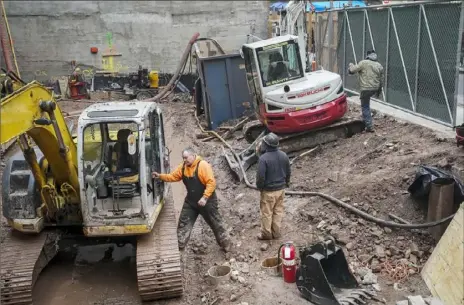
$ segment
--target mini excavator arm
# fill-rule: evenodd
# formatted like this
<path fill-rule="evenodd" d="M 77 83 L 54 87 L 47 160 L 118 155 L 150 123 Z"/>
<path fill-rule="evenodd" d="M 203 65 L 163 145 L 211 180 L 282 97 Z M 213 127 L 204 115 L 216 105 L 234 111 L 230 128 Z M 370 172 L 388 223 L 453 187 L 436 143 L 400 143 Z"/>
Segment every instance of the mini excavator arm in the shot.
<path fill-rule="evenodd" d="M 42 204 L 38 216 L 47 218 L 52 221 L 57 219 L 56 213 L 67 204 L 79 204 L 79 185 L 77 169 L 77 149 L 63 116 L 50 91 L 40 84 L 34 81 L 24 86 L 1 100 L 0 133 L 0 143 L 2 144 L 19 137 L 19 145 L 31 170 L 40 193 Z M 48 168 L 39 166 L 35 152 L 28 142 L 31 138 L 43 154 Z M 80 211 L 72 217 L 73 221 L 79 221 Z M 69 220 L 69 215 L 64 216 Z"/>

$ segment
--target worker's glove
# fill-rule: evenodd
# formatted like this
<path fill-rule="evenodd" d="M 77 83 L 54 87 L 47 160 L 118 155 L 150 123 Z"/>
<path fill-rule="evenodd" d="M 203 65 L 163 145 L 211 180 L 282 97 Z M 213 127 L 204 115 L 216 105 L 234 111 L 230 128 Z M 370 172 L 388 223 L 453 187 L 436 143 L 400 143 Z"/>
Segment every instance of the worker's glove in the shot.
<path fill-rule="evenodd" d="M 353 74 L 355 73 L 352 73 L 350 69 L 355 65 L 353 63 L 349 63 L 348 72 L 348 74 L 352 75 Z"/>
<path fill-rule="evenodd" d="M 207 201 L 207 198 L 203 197 L 198 201 L 198 205 L 202 207 L 206 205 Z"/>

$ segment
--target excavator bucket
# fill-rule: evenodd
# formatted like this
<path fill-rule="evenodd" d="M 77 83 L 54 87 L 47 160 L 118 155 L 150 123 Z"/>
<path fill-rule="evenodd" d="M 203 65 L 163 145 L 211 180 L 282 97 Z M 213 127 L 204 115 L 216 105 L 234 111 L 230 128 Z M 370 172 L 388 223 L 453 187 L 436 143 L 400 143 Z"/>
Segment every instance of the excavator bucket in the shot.
<path fill-rule="evenodd" d="M 298 289 L 304 298 L 315 304 L 322 305 L 349 305 L 368 304 L 368 300 L 377 299 L 374 292 L 360 288 L 357 281 L 349 269 L 346 258 L 341 248 L 335 244 L 334 240 L 328 240 L 300 249 L 300 254 L 301 264 L 297 271 L 297 280 L 296 282 Z"/>
<path fill-rule="evenodd" d="M 258 158 L 256 154 L 256 148 L 258 144 L 266 134 L 264 130 L 256 139 L 253 143 L 241 152 L 235 155 L 231 152 L 226 151 L 224 147 L 222 147 L 224 156 L 232 172 L 238 181 L 242 182 L 244 178 L 244 175 L 240 167 L 243 167 L 245 173 L 253 164 L 257 162 Z M 239 159 L 237 161 L 236 155 Z"/>

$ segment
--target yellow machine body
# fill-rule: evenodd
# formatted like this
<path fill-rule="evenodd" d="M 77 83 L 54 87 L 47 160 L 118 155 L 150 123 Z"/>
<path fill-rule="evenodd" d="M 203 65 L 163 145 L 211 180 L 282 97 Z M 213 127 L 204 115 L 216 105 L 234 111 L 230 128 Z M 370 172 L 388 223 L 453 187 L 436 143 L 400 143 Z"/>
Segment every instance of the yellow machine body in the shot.
<path fill-rule="evenodd" d="M 155 183 L 151 177 L 150 169 L 154 166 L 162 170 L 166 165 L 168 156 L 164 154 L 164 137 L 161 133 L 161 113 L 155 103 L 138 102 L 134 103 L 114 102 L 93 105 L 85 110 L 79 119 L 77 137 L 73 138 L 61 111 L 49 90 L 35 80 L 1 100 L 0 133 L 0 143 L 4 144 L 16 138 L 24 155 L 24 161 L 31 173 L 41 201 L 28 217 L 21 217 L 11 211 L 22 207 L 11 196 L 18 192 L 8 170 L 13 171 L 15 162 L 8 168 L 3 181 L 6 189 L 3 193 L 3 213 L 11 227 L 19 231 L 29 233 L 39 233 L 45 226 L 82 226 L 84 234 L 90 236 L 123 236 L 150 233 L 164 204 L 164 187 Z M 127 126 L 132 126 L 130 132 L 136 136 L 131 138 L 131 144 L 135 145 L 133 157 L 137 165 L 132 174 L 119 177 L 115 166 L 104 166 L 112 162 L 109 150 L 127 140 L 119 138 L 120 129 L 129 130 Z M 100 196 L 103 180 L 115 193 L 118 186 L 123 192 L 116 196 Z M 133 194 L 128 196 L 122 187 L 130 188 Z M 149 130 L 159 130 L 153 137 Z M 151 191 L 142 186 L 151 185 Z M 124 207 L 114 208 L 120 204 Z"/>

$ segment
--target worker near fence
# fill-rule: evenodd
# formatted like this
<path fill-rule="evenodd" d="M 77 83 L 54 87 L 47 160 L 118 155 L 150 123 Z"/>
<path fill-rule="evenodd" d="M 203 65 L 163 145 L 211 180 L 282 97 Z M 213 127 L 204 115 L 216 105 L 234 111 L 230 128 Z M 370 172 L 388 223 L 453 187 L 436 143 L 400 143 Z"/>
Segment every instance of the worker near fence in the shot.
<path fill-rule="evenodd" d="M 285 188 L 289 187 L 291 172 L 290 163 L 287 154 L 279 149 L 279 137 L 273 133 L 270 133 L 264 137 L 260 148 L 261 154 L 258 163 L 258 169 L 256 179 L 256 185 L 260 193 L 261 232 L 257 235 L 259 240 L 264 240 L 277 239 L 281 237 L 281 225 L 284 214 L 284 204 Z"/>
<path fill-rule="evenodd" d="M 365 122 L 366 131 L 373 132 L 373 126 L 370 105 L 370 98 L 373 96 L 379 97 L 382 92 L 382 88 L 384 80 L 384 67 L 378 62 L 377 55 L 374 50 L 367 52 L 366 59 L 361 61 L 356 65 L 350 62 L 348 70 L 349 74 L 358 74 L 359 87 L 360 91 L 360 97 L 363 121 Z"/>
<path fill-rule="evenodd" d="M 177 231 L 179 246 L 180 250 L 184 249 L 190 237 L 194 225 L 198 216 L 201 215 L 205 221 L 211 228 L 220 247 L 227 252 L 231 250 L 231 243 L 226 231 L 220 214 L 218 208 L 218 201 L 216 193 L 216 183 L 212 168 L 210 164 L 195 153 L 190 147 L 182 151 L 183 162 L 172 172 L 168 174 L 162 174 L 155 172 L 152 173 L 153 178 L 158 178 L 165 182 L 177 182 L 182 180 L 187 190 L 187 194 L 180 214 Z"/>

